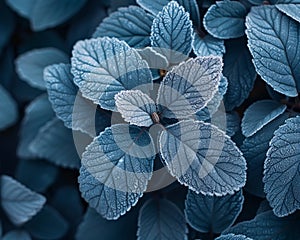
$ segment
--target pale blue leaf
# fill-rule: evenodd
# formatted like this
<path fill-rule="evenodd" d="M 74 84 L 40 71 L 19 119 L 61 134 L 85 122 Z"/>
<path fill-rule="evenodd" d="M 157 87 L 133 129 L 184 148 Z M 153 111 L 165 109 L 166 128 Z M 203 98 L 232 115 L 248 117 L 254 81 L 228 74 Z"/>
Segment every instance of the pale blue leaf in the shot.
<path fill-rule="evenodd" d="M 82 156 L 82 166 L 80 170 L 79 184 L 82 197 L 106 219 L 116 219 L 125 214 L 130 208 L 136 204 L 138 200 L 143 194 L 147 187 L 148 182 L 152 175 L 153 164 L 155 156 L 153 140 L 145 130 L 133 125 L 121 124 L 116 124 L 108 128 L 97 137 L 93 141 L 86 149 Z"/>
<path fill-rule="evenodd" d="M 227 235 L 222 235 L 215 239 L 218 240 L 254 240 L 251 238 L 249 238 L 244 235 L 238 234 L 240 235 L 230 234 L 225 234 Z"/>
<path fill-rule="evenodd" d="M 138 48 L 145 47 L 150 45 L 150 38 L 151 28 L 154 17 L 146 12 L 141 8 L 136 6 L 128 6 L 130 7 L 119 8 L 118 11 L 114 12 L 108 17 L 103 20 L 97 28 L 93 35 L 94 38 L 107 36 L 110 37 L 115 37 L 128 43 L 130 46 Z"/>
<path fill-rule="evenodd" d="M 272 211 L 268 211 L 257 215 L 254 219 L 247 221 L 241 222 L 226 231 L 227 233 L 242 234 L 256 240 L 289 240 L 300 239 L 299 221 L 299 217 L 295 216 L 290 216 L 286 218 L 280 218 L 275 216 Z"/>
<path fill-rule="evenodd" d="M 12 178 L 6 175 L 2 175 L 0 180 L 1 186 L 1 204 L 3 209 L 12 223 L 16 225 L 21 225 L 29 220 L 41 210 L 46 201 L 45 197 L 39 194 L 32 191 L 23 185 Z"/>
<path fill-rule="evenodd" d="M 198 57 L 194 59 L 190 59 L 173 68 L 167 74 L 160 85 L 157 101 L 159 105 L 159 112 L 163 117 L 180 119 L 188 117 L 205 107 L 217 91 L 219 86 L 222 74 L 221 75 L 222 67 L 222 59 L 219 57 Z"/>
<path fill-rule="evenodd" d="M 198 194 L 194 192 L 189 190 L 185 203 L 185 215 L 188 223 L 195 229 L 200 232 L 207 233 L 211 232 L 214 233 L 220 233 L 232 225 L 240 213 L 242 209 L 244 198 L 241 191 L 238 192 L 233 195 L 227 195 L 222 197 L 210 196 L 206 196 L 202 194 Z"/>
<path fill-rule="evenodd" d="M 170 64 L 177 64 L 187 59 L 192 49 L 192 23 L 189 18 L 189 14 L 185 12 L 185 9 L 176 2 L 172 0 L 168 5 L 163 8 L 161 12 L 159 12 L 153 22 L 150 39 L 151 41 L 151 46 L 156 48 L 160 53 L 166 57 Z"/>
<path fill-rule="evenodd" d="M 247 29 L 246 33 L 248 37 L 248 45 L 254 59 L 253 60 L 256 70 L 265 82 L 277 91 L 290 97 L 294 97 L 297 96 L 300 89 L 300 48 L 299 41 L 294 39 L 299 39 L 300 31 L 300 25 L 280 11 L 274 6 L 263 6 L 261 7 L 253 7 L 247 17 L 246 23 Z"/>
<path fill-rule="evenodd" d="M 192 45 L 194 53 L 198 56 L 207 56 L 212 55 L 217 56 L 221 56 L 225 53 L 225 49 L 224 40 L 218 39 L 208 34 L 203 37 L 200 37 L 195 31 L 194 35 L 194 39 Z"/>
<path fill-rule="evenodd" d="M 18 157 L 23 158 L 31 158 L 35 156 L 29 151 L 29 146 L 38 133 L 39 129 L 43 126 L 55 116 L 50 103 L 46 94 L 37 98 L 30 103 L 27 107 L 25 111 L 25 116 L 22 122 L 20 133 L 19 146 L 18 144 L 17 153 Z"/>
<path fill-rule="evenodd" d="M 0 117 L 0 131 L 11 126 L 15 124 L 18 119 L 18 107 L 15 101 L 7 91 L 8 90 L 4 89 L 0 84 L 0 110 L 1 108 Z"/>
<path fill-rule="evenodd" d="M 264 166 L 264 175 L 263 182 L 265 183 L 264 189 L 267 198 L 275 214 L 280 217 L 286 216 L 294 212 L 298 209 L 300 209 L 300 191 L 299 187 L 300 181 L 300 174 L 299 170 L 300 164 L 300 118 L 298 115 L 297 117 L 286 120 L 285 124 L 279 127 L 279 129 L 275 131 L 274 136 L 270 143 L 270 147 L 268 151 Z"/>
<path fill-rule="evenodd" d="M 199 121 L 187 120 L 168 126 L 162 133 L 160 139 L 160 151 L 171 174 L 177 178 L 180 183 L 187 185 L 190 189 L 205 195 L 211 195 L 220 196 L 233 193 L 245 185 L 246 179 L 246 162 L 241 153 L 232 140 L 222 131 L 210 124 Z"/>
<path fill-rule="evenodd" d="M 138 225 L 137 240 L 154 240 L 158 239 L 171 240 L 186 240 L 188 239 L 187 235 L 188 231 L 185 220 L 184 216 L 179 208 L 173 203 L 166 199 L 162 199 L 158 200 L 155 199 L 146 201 L 143 206 L 140 210 L 138 221 Z"/>
<path fill-rule="evenodd" d="M 157 115 L 156 111 L 156 106 L 154 102 L 150 97 L 139 90 L 125 90 L 127 91 L 122 91 L 115 96 L 115 100 L 117 109 L 119 111 L 126 122 L 139 126 L 143 126 L 148 127 L 152 125 L 155 121 L 152 116 L 153 113 Z"/>
<path fill-rule="evenodd" d="M 267 151 L 269 147 L 269 143 L 273 136 L 274 131 L 288 118 L 288 114 L 283 114 L 272 121 L 251 137 L 245 139 L 241 147 L 241 150 L 247 162 L 247 180 L 245 188 L 250 193 L 263 198 L 266 196 L 263 190 L 263 184 L 262 180 L 263 176 L 263 167 L 266 156 Z"/>
<path fill-rule="evenodd" d="M 291 3 L 287 4 L 276 4 L 275 6 L 281 11 L 290 17 L 299 22 L 300 22 L 300 4 L 299 4 L 300 2 L 296 3 L 298 4 L 294 3 L 296 4 Z"/>
<path fill-rule="evenodd" d="M 80 165 L 80 160 L 74 143 L 72 131 L 64 126 L 63 122 L 55 118 L 39 129 L 37 134 L 29 146 L 30 151 L 32 152 L 34 156 L 45 159 L 59 166 L 66 168 L 74 168 L 79 169 Z"/>
<path fill-rule="evenodd" d="M 255 80 L 257 76 L 254 65 L 253 64 L 251 55 L 247 47 L 245 39 L 235 39 L 233 40 L 227 41 L 226 46 L 227 51 L 224 56 L 224 69 L 223 74 L 228 80 L 228 89 L 224 99 L 224 103 L 227 111 L 231 111 L 236 107 L 240 106 L 249 95 L 251 90 L 253 89 Z"/>
<path fill-rule="evenodd" d="M 11 36 L 13 33 L 15 25 L 15 21 L 14 16 L 10 10 L 5 4 L 2 0 L 0 3 L 1 10 L 0 21 L 0 55 L 1 53 L 3 48 L 9 40 Z"/>
<path fill-rule="evenodd" d="M 46 89 L 44 80 L 43 79 L 43 72 L 44 68 L 50 65 L 58 63 L 67 63 L 69 60 L 67 55 L 62 51 L 55 48 L 44 48 L 40 49 L 35 49 L 19 55 L 15 62 L 16 66 L 16 70 L 20 78 L 26 82 L 31 86 L 42 90 Z"/>
<path fill-rule="evenodd" d="M 29 17 L 31 12 L 32 8 L 37 0 L 6 0 L 7 5 L 10 7 L 20 15 L 24 17 Z"/>
<path fill-rule="evenodd" d="M 31 240 L 31 238 L 29 234 L 25 231 L 19 230 L 15 230 L 11 231 L 5 234 L 1 239 L 4 240 Z"/>
<path fill-rule="evenodd" d="M 147 92 L 152 88 L 152 76 L 147 63 L 141 57 L 136 50 L 132 49 L 124 41 L 120 41 L 115 38 L 111 38 L 103 37 L 105 38 L 89 39 L 91 40 L 80 41 L 74 46 L 71 71 L 74 76 L 74 82 L 78 86 L 84 97 L 88 98 L 105 109 L 110 110 L 115 110 L 115 105 L 114 96 L 119 92 L 123 90 L 138 89 Z"/>
<path fill-rule="evenodd" d="M 243 4 L 237 1 L 218 1 L 209 8 L 204 17 L 203 22 L 205 29 L 213 36 L 217 38 L 223 39 L 227 39 L 240 37 L 244 35 L 245 31 L 245 18 L 247 14 L 247 10 Z"/>
<path fill-rule="evenodd" d="M 242 119 L 242 123 L 241 125 L 244 136 L 249 137 L 253 135 L 267 124 L 279 116 L 284 113 L 287 108 L 287 106 L 275 101 L 271 100 L 261 100 L 254 103 L 249 107 L 247 109 L 244 113 L 244 115 Z"/>
<path fill-rule="evenodd" d="M 30 221 L 25 224 L 25 229 L 29 231 L 32 236 L 38 239 L 53 240 L 61 239 L 67 232 L 69 227 L 67 222 L 66 221 L 57 210 L 56 211 L 53 207 L 46 205 L 45 205 L 43 209 Z"/>

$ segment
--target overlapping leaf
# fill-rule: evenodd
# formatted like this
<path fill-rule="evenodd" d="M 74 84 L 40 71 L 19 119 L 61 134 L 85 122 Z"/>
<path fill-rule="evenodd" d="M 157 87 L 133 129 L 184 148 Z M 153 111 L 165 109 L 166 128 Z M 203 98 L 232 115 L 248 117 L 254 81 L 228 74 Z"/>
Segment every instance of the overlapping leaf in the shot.
<path fill-rule="evenodd" d="M 246 237 L 246 236 L 241 234 L 237 235 L 233 234 L 225 234 L 227 235 L 222 235 L 215 239 L 218 240 L 253 240 L 250 238 Z"/>
<path fill-rule="evenodd" d="M 18 107 L 15 101 L 7 91 L 8 90 L 4 89 L 0 84 L 0 110 L 1 108 L 0 117 L 0 131 L 6 128 L 11 126 L 16 123 L 18 116 Z"/>
<path fill-rule="evenodd" d="M 19 230 L 15 230 L 11 231 L 7 233 L 3 236 L 2 240 L 31 240 L 31 238 L 29 234 L 25 231 Z"/>
<path fill-rule="evenodd" d="M 293 5 L 293 0 L 291 3 L 285 4 L 276 4 L 276 7 L 281 11 L 297 21 L 300 22 L 300 13 L 299 15 L 300 9 L 300 3 L 299 1 L 296 5 L 296 0 L 294 4 Z M 279 1 L 284 3 L 286 1 Z"/>
<path fill-rule="evenodd" d="M 225 52 L 224 40 L 218 39 L 210 35 L 209 34 L 203 37 L 201 37 L 196 33 L 194 33 L 194 38 L 192 46 L 193 48 L 194 53 L 198 56 L 207 56 L 211 55 L 218 56 L 222 56 Z"/>

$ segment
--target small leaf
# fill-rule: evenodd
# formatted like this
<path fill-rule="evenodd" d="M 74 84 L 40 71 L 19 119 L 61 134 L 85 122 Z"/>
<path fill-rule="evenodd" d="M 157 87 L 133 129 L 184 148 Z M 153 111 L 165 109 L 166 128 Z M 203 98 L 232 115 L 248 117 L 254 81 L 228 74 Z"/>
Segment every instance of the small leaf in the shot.
<path fill-rule="evenodd" d="M 247 14 L 247 11 L 243 4 L 237 1 L 217 1 L 216 4 L 212 5 L 208 10 L 204 17 L 203 22 L 205 29 L 213 36 L 217 38 L 223 39 L 227 39 L 240 37 L 244 35 L 245 27 L 245 18 Z"/>
<path fill-rule="evenodd" d="M 82 165 L 79 178 L 80 190 L 84 199 L 104 217 L 107 219 L 116 219 L 125 214 L 131 207 L 135 205 L 146 189 L 148 182 L 152 175 L 153 163 L 155 157 L 154 146 L 151 138 L 149 134 L 140 128 L 133 125 L 120 124 L 116 124 L 102 132 L 86 149 L 82 156 Z"/>
<path fill-rule="evenodd" d="M 169 126 L 162 133 L 160 139 L 160 151 L 165 162 L 172 175 L 176 177 L 179 182 L 187 186 L 192 190 L 207 195 L 211 195 L 220 196 L 228 194 L 232 194 L 244 186 L 246 179 L 246 163 L 241 153 L 232 140 L 222 131 L 210 124 L 199 121 L 187 120 Z"/>
<path fill-rule="evenodd" d="M 161 12 L 160 11 L 155 19 L 154 19 L 152 27 L 150 41 L 151 39 L 151 46 L 156 48 L 160 50 L 159 52 L 166 57 L 170 64 L 177 64 L 188 58 L 188 56 L 192 49 L 192 23 L 189 18 L 189 14 L 185 12 L 184 8 L 180 6 L 177 2 L 171 1 L 168 5 L 163 8 Z"/>
<path fill-rule="evenodd" d="M 1 239 L 4 240 L 31 240 L 31 238 L 29 234 L 25 231 L 19 230 L 15 230 L 11 231 L 5 234 Z"/>
<path fill-rule="evenodd" d="M 264 6 L 260 7 L 253 7 L 247 17 L 246 22 L 247 29 L 246 33 L 248 37 L 248 45 L 251 53 L 254 59 L 253 61 L 257 72 L 267 84 L 277 91 L 290 97 L 294 97 L 297 96 L 300 89 L 300 67 L 300 54 L 299 41 L 294 40 L 299 38 L 300 30 L 300 25 L 292 19 L 283 14 L 274 6 Z"/>
<path fill-rule="evenodd" d="M 34 192 L 27 188 L 23 185 L 12 178 L 3 174 L 1 177 L 1 204 L 9 219 L 16 225 L 20 225 L 26 222 L 39 212 L 45 203 L 46 201 L 45 197 L 39 194 Z"/>
<path fill-rule="evenodd" d="M 299 11 L 300 13 L 300 7 L 299 2 L 294 4 L 290 3 L 286 4 L 276 4 L 275 6 L 281 11 L 290 17 L 299 22 L 300 22 L 300 16 Z"/>
<path fill-rule="evenodd" d="M 185 215 L 188 223 L 195 229 L 200 232 L 209 233 L 220 233 L 232 225 L 240 213 L 242 209 L 244 198 L 241 191 L 238 192 L 233 195 L 227 195 L 222 197 L 210 196 L 206 196 L 202 194 L 198 194 L 192 191 L 189 191 L 185 203 Z"/>
<path fill-rule="evenodd" d="M 125 121 L 131 124 L 148 127 L 152 125 L 153 123 L 152 117 L 151 117 L 153 113 L 156 113 L 156 106 L 153 100 L 149 96 L 138 90 L 128 90 L 126 91 L 122 91 L 115 96 L 115 100 L 117 109 L 121 114 Z"/>
<path fill-rule="evenodd" d="M 18 107 L 15 101 L 7 91 L 5 88 L 0 85 L 0 107 L 1 111 L 0 116 L 0 131 L 11 126 L 15 124 L 18 118 Z"/>
<path fill-rule="evenodd" d="M 159 200 L 148 200 L 143 206 L 140 210 L 138 221 L 138 233 L 137 231 L 138 240 L 152 240 L 156 239 L 177 240 L 186 240 L 188 239 L 187 235 L 188 231 L 184 217 L 182 213 L 175 204 L 165 199 L 161 199 Z"/>
<path fill-rule="evenodd" d="M 299 172 L 300 162 L 300 118 L 298 115 L 297 117 L 288 119 L 279 129 L 275 131 L 274 136 L 270 143 L 270 147 L 267 153 L 267 157 L 264 166 L 264 175 L 263 182 L 265 183 L 264 188 L 267 198 L 275 214 L 280 217 L 286 216 L 294 212 L 298 209 L 300 209 L 300 197 L 299 192 L 300 176 Z"/>
<path fill-rule="evenodd" d="M 186 61 L 175 67 L 170 71 L 168 72 L 160 86 L 157 101 L 159 105 L 159 110 L 163 117 L 170 118 L 175 118 L 179 119 L 186 118 L 205 107 L 217 91 L 221 77 L 222 65 L 222 59 L 218 57 L 199 57 Z"/>
<path fill-rule="evenodd" d="M 249 238 L 244 235 L 240 235 L 239 233 L 239 235 L 231 234 L 225 234 L 227 235 L 222 235 L 215 239 L 218 240 L 254 240 L 250 238 Z"/>
<path fill-rule="evenodd" d="M 280 115 L 283 114 L 287 107 L 288 106 L 284 105 L 272 100 L 262 100 L 254 103 L 244 112 L 244 116 L 242 120 L 242 124 L 241 125 L 243 134 L 247 137 L 251 136 L 261 129 L 267 124 L 276 118 Z"/>
<path fill-rule="evenodd" d="M 142 8 L 135 6 L 129 6 L 120 8 L 102 21 L 96 30 L 93 35 L 94 38 L 107 36 L 110 37 L 115 37 L 128 43 L 132 47 L 140 48 L 145 47 L 150 45 L 150 38 L 151 28 L 153 20 L 153 16 L 145 12 Z"/>
<path fill-rule="evenodd" d="M 117 40 L 116 38 L 112 38 L 103 37 L 105 38 L 89 39 L 91 40 L 80 41 L 74 46 L 71 71 L 74 76 L 74 83 L 78 86 L 84 97 L 88 98 L 105 109 L 110 110 L 115 110 L 115 105 L 114 96 L 119 92 L 123 90 L 137 89 L 147 93 L 152 87 L 152 76 L 147 64 L 140 56 L 137 51 L 129 47 L 125 42 Z"/>
<path fill-rule="evenodd" d="M 210 35 L 207 35 L 202 38 L 196 33 L 194 33 L 194 38 L 192 46 L 193 48 L 194 53 L 198 56 L 207 56 L 212 55 L 217 56 L 221 56 L 225 53 L 225 49 L 224 40 L 218 39 Z"/>
<path fill-rule="evenodd" d="M 16 70 L 20 78 L 31 86 L 42 90 L 46 89 L 44 80 L 43 79 L 43 72 L 44 68 L 50 65 L 58 63 L 68 63 L 68 57 L 65 53 L 60 50 L 53 48 L 43 48 L 41 49 L 35 49 L 19 55 L 15 62 L 16 66 Z"/>

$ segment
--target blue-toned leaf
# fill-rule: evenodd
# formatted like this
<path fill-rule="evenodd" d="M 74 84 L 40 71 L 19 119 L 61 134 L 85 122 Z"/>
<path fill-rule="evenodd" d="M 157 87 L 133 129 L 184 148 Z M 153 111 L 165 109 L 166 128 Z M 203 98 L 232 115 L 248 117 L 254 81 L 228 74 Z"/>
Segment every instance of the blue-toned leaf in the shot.
<path fill-rule="evenodd" d="M 158 200 L 148 200 L 143 206 L 140 210 L 138 221 L 138 233 L 137 231 L 138 240 L 153 240 L 157 239 L 174 240 L 187 240 L 188 227 L 187 228 L 184 216 L 178 207 L 173 203 L 165 199 Z"/>
<path fill-rule="evenodd" d="M 205 29 L 213 36 L 217 38 L 223 39 L 227 39 L 240 37 L 244 35 L 245 31 L 245 18 L 247 14 L 247 10 L 243 4 L 237 1 L 218 1 L 209 8 L 204 17 L 203 22 Z"/>
<path fill-rule="evenodd" d="M 6 175 L 2 175 L 0 181 L 1 179 L 1 204 L 3 209 L 7 215 L 11 222 L 17 225 L 20 225 L 26 222 L 39 212 L 45 203 L 46 201 L 45 197 L 39 194 L 34 192 L 27 188 L 23 185 L 12 178 Z"/>
<path fill-rule="evenodd" d="M 136 6 L 128 6 L 130 7 L 119 8 L 118 11 L 114 12 L 108 17 L 103 20 L 100 24 L 96 30 L 93 35 L 94 38 L 107 36 L 110 37 L 115 37 L 119 39 L 127 42 L 130 46 L 138 48 L 145 47 L 150 45 L 150 38 L 151 28 L 154 17 L 146 12 L 141 8 Z"/>
<path fill-rule="evenodd" d="M 271 100 L 262 100 L 254 103 L 244 112 L 244 114 L 241 125 L 243 134 L 247 137 L 251 136 L 261 129 L 267 124 L 276 118 L 280 115 L 286 110 L 287 106 L 275 101 Z"/>
<path fill-rule="evenodd" d="M 67 232 L 69 226 L 65 219 L 63 218 L 59 212 L 52 207 L 47 205 L 45 205 L 43 209 L 30 221 L 25 224 L 25 228 L 29 231 L 32 236 L 38 239 L 53 240 L 61 239 Z"/>
<path fill-rule="evenodd" d="M 201 37 L 196 33 L 194 33 L 194 38 L 192 46 L 193 48 L 194 53 L 198 56 L 207 56 L 212 55 L 217 56 L 221 56 L 225 53 L 225 49 L 224 40 L 218 39 L 210 35 L 209 34 L 204 36 L 203 38 Z"/>
<path fill-rule="evenodd" d="M 1 239 L 4 240 L 31 240 L 31 238 L 29 234 L 25 231 L 19 230 L 15 230 L 11 231 L 5 234 Z"/>
<path fill-rule="evenodd" d="M 194 192 L 189 190 L 185 204 L 185 215 L 188 223 L 195 229 L 200 232 L 204 232 L 220 233 L 232 225 L 240 213 L 242 209 L 244 198 L 241 191 L 238 192 L 233 195 L 227 195 L 222 197 L 210 196 L 206 196 L 202 194 L 198 194 Z"/>
<path fill-rule="evenodd" d="M 161 115 L 168 118 L 175 118 L 179 119 L 186 118 L 205 107 L 217 91 L 221 79 L 222 63 L 222 59 L 219 57 L 211 57 L 198 57 L 194 59 L 190 59 L 173 68 L 172 70 L 168 72 L 160 86 L 157 101 Z"/>
<path fill-rule="evenodd" d="M 290 17 L 299 22 L 300 22 L 300 13 L 299 15 L 300 10 L 300 6 L 299 4 L 300 2 L 293 4 L 292 2 L 288 4 L 276 4 L 275 6 L 281 11 Z"/>
<path fill-rule="evenodd" d="M 162 133 L 160 139 L 160 150 L 163 158 L 172 175 L 176 177 L 180 183 L 187 185 L 190 189 L 205 195 L 212 195 L 219 196 L 233 193 L 243 187 L 246 181 L 246 162 L 241 153 L 232 140 L 222 131 L 210 124 L 199 121 L 187 120 L 168 126 Z"/>
<path fill-rule="evenodd" d="M 125 121 L 131 124 L 148 127 L 151 126 L 154 122 L 152 118 L 152 114 L 156 112 L 156 106 L 154 102 L 150 97 L 139 90 L 129 90 L 125 91 L 122 91 L 115 96 L 115 98 L 117 109 L 121 114 Z"/>
<path fill-rule="evenodd" d="M 265 0 L 248 0 L 251 4 L 256 5 L 262 5 L 264 1 Z M 270 2 L 271 2 L 271 1 L 270 0 Z"/>
<path fill-rule="evenodd" d="M 269 204 L 269 203 L 266 199 L 264 200 L 260 203 L 259 208 L 258 208 L 256 213 L 257 215 L 262 213 L 265 212 L 272 210 L 272 209 Z"/>
<path fill-rule="evenodd" d="M 246 33 L 248 37 L 248 45 L 254 60 L 253 60 L 256 70 L 265 82 L 277 91 L 288 96 L 293 97 L 297 96 L 300 89 L 300 52 L 299 41 L 294 39 L 299 39 L 300 31 L 300 25 L 280 11 L 274 6 L 264 6 L 262 7 L 253 7 L 247 18 L 246 23 L 247 29 Z"/>
<path fill-rule="evenodd" d="M 0 117 L 0 131 L 15 124 L 18 118 L 18 107 L 15 101 L 7 91 L 8 90 L 4 89 L 0 84 L 0 110 L 1 108 Z"/>
<path fill-rule="evenodd" d="M 136 50 L 129 47 L 124 41 L 120 41 L 115 38 L 111 38 L 103 37 L 105 38 L 89 39 L 91 40 L 79 41 L 75 46 L 73 52 L 71 73 L 74 75 L 74 82 L 78 86 L 84 97 L 88 98 L 105 109 L 110 110 L 115 110 L 115 105 L 114 96 L 119 92 L 123 90 L 138 89 L 147 92 L 152 88 L 152 76 L 147 64 L 141 57 Z"/>
<path fill-rule="evenodd" d="M 192 49 L 192 23 L 189 18 L 189 14 L 185 12 L 184 8 L 180 6 L 177 2 L 171 1 L 168 5 L 163 8 L 161 12 L 157 15 L 153 22 L 150 39 L 151 41 L 151 46 L 158 48 L 160 53 L 166 57 L 170 64 L 177 64 L 187 59 L 189 54 Z"/>
<path fill-rule="evenodd" d="M 1 9 L 0 22 L 0 55 L 2 51 L 2 49 L 6 44 L 11 36 L 14 30 L 15 25 L 15 21 L 14 16 L 10 10 L 5 4 L 3 1 L 0 4 Z"/>
<path fill-rule="evenodd" d="M 134 0 L 110 0 L 110 1 L 105 3 L 105 1 L 103 1 L 100 3 L 105 5 L 105 4 L 109 7 L 108 12 L 110 13 L 116 11 L 121 7 L 126 7 L 132 5 L 136 5 L 136 1 Z"/>
<path fill-rule="evenodd" d="M 272 211 L 268 211 L 257 215 L 253 220 L 241 222 L 226 231 L 226 232 L 231 233 L 238 234 L 242 234 L 253 239 L 266 240 L 281 240 L 298 239 L 300 238 L 299 221 L 299 217 L 295 216 L 290 216 L 286 218 L 280 218 L 275 216 Z"/>
<path fill-rule="evenodd" d="M 148 182 L 152 175 L 153 162 L 155 157 L 154 146 L 151 138 L 149 134 L 140 128 L 133 125 L 117 124 L 107 129 L 97 137 L 93 141 L 86 149 L 82 157 L 82 165 L 79 178 L 80 190 L 84 199 L 104 217 L 107 219 L 116 219 L 125 214 L 131 207 L 135 205 L 146 189 Z"/>
<path fill-rule="evenodd" d="M 74 168 L 79 169 L 80 165 L 80 160 L 74 143 L 72 131 L 64 126 L 60 120 L 55 118 L 42 127 L 40 129 L 34 140 L 30 143 L 29 147 L 31 152 L 37 157 L 46 159 L 51 162 L 59 166 L 67 168 Z"/>
<path fill-rule="evenodd" d="M 17 57 L 16 62 L 15 61 L 16 66 L 16 70 L 20 78 L 26 82 L 31 86 L 42 90 L 46 89 L 44 80 L 43 79 L 43 72 L 44 68 L 50 65 L 58 63 L 68 63 L 68 57 L 65 53 L 60 50 L 53 48 L 43 48 L 41 49 L 35 49 L 27 52 Z"/>
<path fill-rule="evenodd" d="M 231 137 L 235 135 L 240 129 L 240 118 L 237 112 L 228 112 L 226 113 L 221 110 L 218 110 L 211 118 L 211 123 L 216 126 L 220 129 L 224 131 L 227 135 Z"/>
<path fill-rule="evenodd" d="M 272 121 L 251 137 L 245 139 L 241 147 L 241 150 L 247 162 L 247 180 L 245 188 L 250 193 L 263 198 L 266 196 L 263 190 L 264 186 L 262 181 L 263 175 L 263 167 L 266 156 L 267 151 L 269 147 L 269 143 L 273 136 L 274 131 L 288 118 L 288 114 L 283 114 Z"/>
<path fill-rule="evenodd" d="M 215 239 L 218 240 L 252 240 L 252 239 L 247 237 L 244 235 L 238 234 L 240 235 L 230 234 L 225 234 L 227 235 L 222 235 Z"/>
<path fill-rule="evenodd" d="M 6 0 L 6 2 L 8 5 L 9 6 L 20 15 L 24 17 L 29 17 L 33 6 L 37 0 Z"/>
<path fill-rule="evenodd" d="M 279 127 L 279 129 L 275 131 L 274 136 L 270 143 L 270 147 L 267 153 L 267 157 L 264 166 L 264 175 L 263 182 L 265 183 L 264 188 L 267 198 L 275 214 L 280 217 L 286 216 L 294 212 L 298 209 L 300 209 L 300 193 L 299 195 L 300 174 L 299 170 L 300 166 L 300 118 L 298 115 L 297 117 L 286 120 L 285 124 Z"/>
<path fill-rule="evenodd" d="M 185 11 L 187 11 L 190 15 L 193 22 L 196 26 L 200 26 L 201 25 L 200 21 L 200 17 L 199 8 L 196 0 L 176 0 L 176 2 L 180 5 L 184 7 Z M 142 7 L 146 10 L 153 14 L 155 17 L 161 10 L 162 12 L 163 7 L 167 5 L 171 0 L 154 0 L 150 1 L 144 0 L 137 0 L 136 2 Z"/>
<path fill-rule="evenodd" d="M 224 56 L 224 69 L 223 74 L 228 80 L 228 89 L 224 99 L 224 103 L 227 111 L 231 111 L 236 107 L 240 106 L 249 95 L 251 90 L 253 89 L 255 80 L 257 76 L 254 65 L 253 64 L 251 55 L 247 47 L 245 39 L 235 39 L 226 42 L 226 52 Z"/>
<path fill-rule="evenodd" d="M 18 144 L 17 155 L 21 158 L 30 158 L 34 157 L 34 154 L 30 153 L 29 146 L 38 133 L 39 129 L 43 126 L 55 116 L 50 103 L 46 94 L 37 98 L 33 101 L 28 106 L 25 111 L 25 116 L 22 122 L 20 133 L 19 146 Z"/>

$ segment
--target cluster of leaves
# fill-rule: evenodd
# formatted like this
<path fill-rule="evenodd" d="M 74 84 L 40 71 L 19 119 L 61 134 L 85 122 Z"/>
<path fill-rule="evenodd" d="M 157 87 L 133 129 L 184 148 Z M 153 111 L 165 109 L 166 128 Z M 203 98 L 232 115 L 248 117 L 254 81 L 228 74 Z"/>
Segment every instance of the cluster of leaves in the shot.
<path fill-rule="evenodd" d="M 5 167 L 0 179 L 0 238 L 9 239 L 128 239 L 263 239 L 300 239 L 298 226 L 300 222 L 300 101 L 298 97 L 300 87 L 300 0 L 261 1 L 257 0 L 229 1 L 163 0 L 111 1 L 86 0 L 74 1 L 50 0 L 0 0 L 0 67 L 2 74 L 0 89 L 0 122 L 1 140 L 12 135 L 12 141 L 3 146 Z M 173 183 L 165 188 L 164 182 Z"/>

